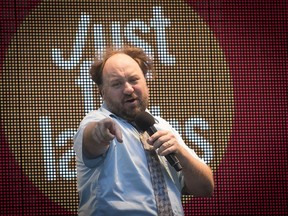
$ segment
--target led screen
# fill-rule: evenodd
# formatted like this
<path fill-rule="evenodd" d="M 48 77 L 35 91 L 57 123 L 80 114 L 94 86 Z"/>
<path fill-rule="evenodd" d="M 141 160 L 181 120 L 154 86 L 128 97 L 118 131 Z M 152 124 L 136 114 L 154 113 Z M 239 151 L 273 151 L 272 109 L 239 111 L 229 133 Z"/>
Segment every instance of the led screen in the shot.
<path fill-rule="evenodd" d="M 21 214 L 76 214 L 78 199 L 76 184 L 75 154 L 73 150 L 73 136 L 81 120 L 89 111 L 99 108 L 102 101 L 95 85 L 89 77 L 89 67 L 94 57 L 102 54 L 106 45 L 122 46 L 126 44 L 138 46 L 144 49 L 155 62 L 155 73 L 150 73 L 147 80 L 150 91 L 149 109 L 155 115 L 159 115 L 168 120 L 182 136 L 187 145 L 195 150 L 213 170 L 216 186 L 213 197 L 202 199 L 184 195 L 182 201 L 186 215 L 205 214 L 272 213 L 287 214 L 287 71 L 287 16 L 285 12 L 286 1 L 277 1 L 277 5 L 271 1 L 106 1 L 65 1 L 19 1 L 2 1 L 1 34 L 2 39 L 1 80 L 1 212 Z"/>

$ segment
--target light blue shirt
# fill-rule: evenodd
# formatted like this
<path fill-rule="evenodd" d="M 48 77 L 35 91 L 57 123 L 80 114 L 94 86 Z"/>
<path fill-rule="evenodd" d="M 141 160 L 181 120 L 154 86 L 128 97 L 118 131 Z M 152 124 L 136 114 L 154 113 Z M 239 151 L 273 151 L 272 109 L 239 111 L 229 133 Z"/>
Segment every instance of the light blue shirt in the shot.
<path fill-rule="evenodd" d="M 93 215 L 100 216 L 118 215 L 133 216 L 140 216 L 157 215 L 157 210 L 145 153 L 139 137 L 139 132 L 129 123 L 125 120 L 116 116 L 107 110 L 104 103 L 98 110 L 88 113 L 81 122 L 77 132 L 74 137 L 74 149 L 76 153 L 77 177 L 77 185 L 79 197 L 79 203 L 78 214 L 85 216 Z M 82 153 L 82 141 L 84 128 L 89 123 L 95 121 L 99 121 L 107 117 L 111 118 L 120 126 L 122 133 L 123 143 L 119 143 L 115 138 L 111 143 L 109 149 L 103 155 L 91 160 L 85 157 Z M 174 214 L 178 216 L 184 215 L 181 200 L 181 191 L 184 185 L 184 181 L 182 172 L 176 172 L 174 168 L 170 166 L 165 157 L 158 156 L 162 164 L 166 183 Z M 159 117 L 154 118 L 159 121 L 155 126 L 157 129 L 168 130 L 173 132 L 177 138 L 179 143 L 189 150 L 192 156 L 198 158 L 194 151 L 189 148 L 183 141 L 179 134 L 163 119 Z"/>

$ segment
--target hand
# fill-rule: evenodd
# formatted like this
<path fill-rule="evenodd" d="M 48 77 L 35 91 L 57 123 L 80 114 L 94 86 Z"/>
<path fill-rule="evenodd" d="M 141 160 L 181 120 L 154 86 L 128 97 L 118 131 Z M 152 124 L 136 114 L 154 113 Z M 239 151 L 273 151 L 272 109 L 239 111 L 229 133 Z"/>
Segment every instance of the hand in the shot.
<path fill-rule="evenodd" d="M 114 122 L 111 118 L 106 118 L 96 123 L 95 128 L 95 132 L 94 137 L 96 141 L 97 139 L 99 143 L 103 143 L 108 144 L 115 138 L 116 138 L 118 142 L 122 143 L 123 142 L 122 137 L 121 129 L 118 124 Z"/>
<path fill-rule="evenodd" d="M 95 158 L 100 155 L 107 151 L 109 147 L 111 141 L 116 137 L 117 141 L 119 142 L 123 142 L 121 129 L 117 123 L 115 122 L 110 118 L 106 118 L 98 122 L 92 122 L 88 124 L 84 130 L 83 139 L 83 151 L 85 155 L 89 158 Z"/>
<path fill-rule="evenodd" d="M 170 131 L 158 131 L 155 133 L 147 140 L 148 144 L 153 145 L 155 149 L 158 149 L 158 154 L 161 156 L 165 156 L 171 153 L 178 153 L 180 146 L 175 137 Z"/>

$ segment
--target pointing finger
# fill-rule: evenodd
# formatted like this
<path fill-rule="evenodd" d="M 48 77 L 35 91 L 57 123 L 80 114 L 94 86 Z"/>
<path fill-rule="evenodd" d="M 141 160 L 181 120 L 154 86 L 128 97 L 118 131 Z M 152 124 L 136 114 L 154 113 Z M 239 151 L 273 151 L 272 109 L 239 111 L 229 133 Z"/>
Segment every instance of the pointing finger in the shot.
<path fill-rule="evenodd" d="M 103 122 L 105 126 L 106 129 L 107 127 L 107 133 L 108 133 L 114 137 L 112 138 L 116 137 L 117 141 L 121 143 L 123 142 L 122 138 L 122 134 L 120 126 L 115 122 L 111 119 L 108 118 L 103 120 L 105 121 Z"/>

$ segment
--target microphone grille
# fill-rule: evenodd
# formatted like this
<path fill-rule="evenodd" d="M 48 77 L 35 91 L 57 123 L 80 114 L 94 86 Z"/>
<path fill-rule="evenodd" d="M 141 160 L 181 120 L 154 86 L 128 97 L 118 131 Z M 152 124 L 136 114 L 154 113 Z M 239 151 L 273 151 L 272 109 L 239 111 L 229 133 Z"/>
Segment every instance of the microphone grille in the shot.
<path fill-rule="evenodd" d="M 137 114 L 135 118 L 135 122 L 138 127 L 143 131 L 147 131 L 149 128 L 155 124 L 155 120 L 154 120 L 153 116 L 146 112 L 142 112 L 138 114 Z"/>

